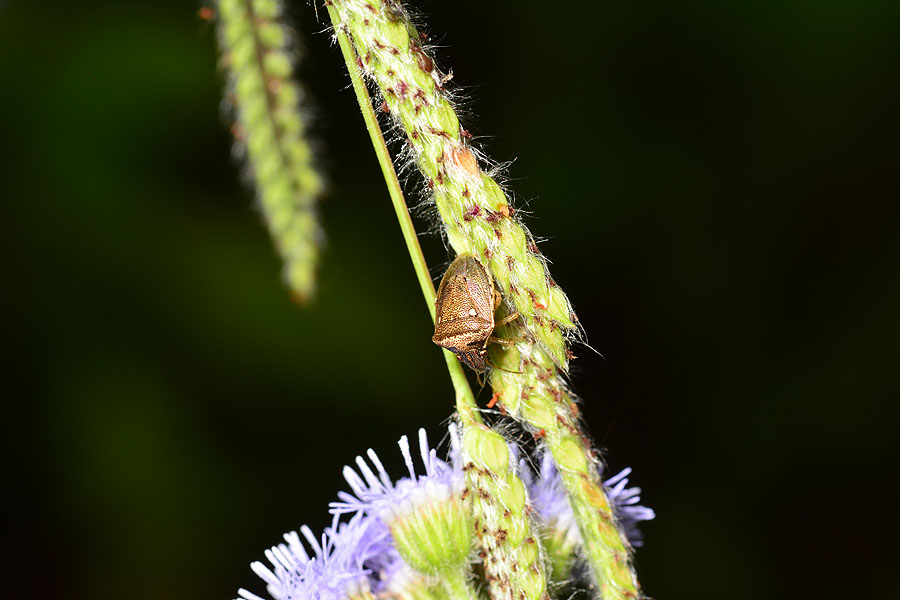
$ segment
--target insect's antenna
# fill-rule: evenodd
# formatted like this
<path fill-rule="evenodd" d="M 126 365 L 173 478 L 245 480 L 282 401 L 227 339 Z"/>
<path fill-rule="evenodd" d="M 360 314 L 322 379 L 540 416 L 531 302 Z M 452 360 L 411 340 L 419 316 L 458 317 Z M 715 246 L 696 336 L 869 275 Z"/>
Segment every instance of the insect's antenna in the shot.
<path fill-rule="evenodd" d="M 476 372 L 476 378 L 480 387 L 479 392 L 479 394 L 483 391 L 486 386 L 487 382 L 487 379 L 483 377 L 483 372 Z"/>
<path fill-rule="evenodd" d="M 486 360 L 487 365 L 492 368 L 500 370 L 508 373 L 515 374 L 522 374 L 522 371 L 513 371 L 499 366 L 495 364 L 489 360 Z"/>

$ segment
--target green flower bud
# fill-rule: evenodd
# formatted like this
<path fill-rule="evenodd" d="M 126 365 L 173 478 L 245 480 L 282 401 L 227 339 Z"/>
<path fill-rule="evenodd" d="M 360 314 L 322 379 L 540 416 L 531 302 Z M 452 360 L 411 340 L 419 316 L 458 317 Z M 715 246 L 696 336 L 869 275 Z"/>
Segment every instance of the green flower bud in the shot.
<path fill-rule="evenodd" d="M 439 494 L 435 497 L 429 497 L 428 493 L 417 494 L 395 512 L 388 524 L 399 552 L 406 562 L 419 572 L 429 575 L 439 575 L 457 571 L 467 563 L 471 548 L 471 533 L 474 526 L 465 502 L 459 496 Z"/>

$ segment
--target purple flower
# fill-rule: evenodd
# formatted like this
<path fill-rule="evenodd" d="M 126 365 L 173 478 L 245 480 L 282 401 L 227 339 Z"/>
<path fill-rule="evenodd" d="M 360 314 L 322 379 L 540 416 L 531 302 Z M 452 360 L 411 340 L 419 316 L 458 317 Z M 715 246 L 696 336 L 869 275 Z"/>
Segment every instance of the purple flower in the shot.
<path fill-rule="evenodd" d="M 418 573 L 431 576 L 458 571 L 468 562 L 475 525 L 463 497 L 465 481 L 460 465 L 459 446 L 455 426 L 450 425 L 451 462 L 438 459 L 435 450 L 430 447 L 425 430 L 419 429 L 419 453 L 425 472 L 417 475 L 408 440 L 405 435 L 398 441 L 409 475 L 393 483 L 375 452 L 370 449 L 367 453 L 369 463 L 360 456 L 356 460 L 358 471 L 346 466 L 343 473 L 354 494 L 339 492 L 339 501 L 330 504 L 330 511 L 336 515 L 354 513 L 379 520 L 390 532 L 395 548 L 404 561 Z M 391 586 L 391 579 L 398 573 L 396 561 L 393 571 L 386 568 L 382 574 L 386 586 Z"/>
<path fill-rule="evenodd" d="M 398 442 L 409 475 L 393 483 L 375 452 L 369 448 L 367 455 L 374 469 L 361 457 L 355 458 L 358 472 L 350 467 L 344 467 L 343 474 L 353 493 L 338 492 L 339 502 L 330 503 L 330 512 L 336 515 L 351 513 L 363 513 L 380 518 L 386 523 L 390 523 L 394 517 L 410 512 L 415 506 L 430 500 L 443 501 L 461 493 L 465 486 L 465 480 L 460 467 L 461 463 L 458 437 L 455 426 L 450 424 L 451 447 L 449 463 L 437 458 L 436 451 L 429 446 L 425 429 L 419 429 L 419 455 L 424 468 L 424 474 L 417 475 L 410 450 L 408 438 L 404 435 Z"/>
<path fill-rule="evenodd" d="M 529 488 L 532 502 L 539 515 L 547 522 L 553 524 L 556 529 L 564 531 L 566 539 L 571 542 L 581 542 L 580 534 L 567 498 L 565 487 L 549 452 L 544 452 L 541 457 L 540 467 L 536 478 L 531 474 L 531 470 L 523 464 L 521 470 L 522 476 Z M 656 518 L 653 510 L 639 504 L 641 489 L 636 487 L 626 488 L 631 468 L 627 468 L 604 482 L 603 486 L 615 513 L 621 530 L 633 547 L 643 546 L 643 534 L 638 528 L 638 523 Z M 597 469 L 602 473 L 602 466 Z"/>
<path fill-rule="evenodd" d="M 345 466 L 343 474 L 353 493 L 339 492 L 338 501 L 330 504 L 332 523 L 318 539 L 308 527 L 284 535 L 285 542 L 264 552 L 269 564 L 254 562 L 250 567 L 266 584 L 269 595 L 275 600 L 359 600 L 377 595 L 404 597 L 427 591 L 437 576 L 466 574 L 471 557 L 474 521 L 463 495 L 465 484 L 457 427 L 450 425 L 450 459 L 439 460 L 423 429 L 418 433 L 418 453 L 422 468 L 417 472 L 408 438 L 404 435 L 398 443 L 409 475 L 393 482 L 373 449 L 366 452 L 367 460 L 357 456 L 355 469 Z M 528 487 L 534 508 L 552 531 L 562 566 L 554 565 L 561 573 L 581 539 L 559 474 L 549 453 L 543 452 L 537 474 L 523 464 L 520 474 Z M 655 518 L 653 510 L 640 505 L 640 488 L 627 488 L 630 467 L 603 483 L 622 531 L 634 547 L 643 545 L 638 523 Z M 240 588 L 237 600 L 264 600 L 252 592 Z M 517 450 L 513 445 L 511 455 L 517 457 Z"/>
<path fill-rule="evenodd" d="M 651 508 L 639 505 L 641 488 L 636 487 L 627 488 L 628 482 L 628 476 L 633 470 L 628 466 L 616 475 L 606 480 L 603 484 L 618 519 L 620 528 L 626 536 L 633 547 L 643 547 L 643 534 L 638 527 L 638 522 L 651 520 L 655 518 L 655 512 Z"/>
<path fill-rule="evenodd" d="M 366 591 L 372 582 L 373 569 L 392 551 L 389 532 L 377 521 L 358 515 L 343 524 L 336 515 L 332 524 L 318 540 L 308 527 L 304 526 L 299 530 L 306 542 L 306 546 L 296 531 L 284 535 L 285 542 L 266 551 L 265 555 L 271 566 L 258 561 L 251 564 L 252 570 L 266 583 L 269 594 L 276 600 L 341 600 L 357 591 Z M 239 600 L 264 600 L 248 590 L 239 589 Z"/>

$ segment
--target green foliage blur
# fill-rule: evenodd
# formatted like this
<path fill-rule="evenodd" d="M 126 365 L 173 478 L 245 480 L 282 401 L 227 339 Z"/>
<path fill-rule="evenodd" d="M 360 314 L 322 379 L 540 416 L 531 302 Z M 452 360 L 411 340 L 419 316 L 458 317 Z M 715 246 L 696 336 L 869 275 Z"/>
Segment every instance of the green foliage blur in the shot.
<path fill-rule="evenodd" d="M 512 160 L 510 182 L 557 280 L 571 297 L 597 353 L 580 346 L 572 378 L 590 428 L 614 472 L 631 465 L 645 502 L 658 511 L 636 560 L 644 589 L 656 598 L 900 597 L 896 569 L 898 342 L 900 338 L 900 2 L 542 2 L 461 0 L 420 4 L 440 61 L 467 96 L 468 126 L 496 160 Z M 436 440 L 453 408 L 451 387 L 340 56 L 306 2 L 289 4 L 307 54 L 301 73 L 317 108 L 316 131 L 331 189 L 321 212 L 328 235 L 318 300 L 306 310 L 293 305 L 279 278 L 279 265 L 232 155 L 212 26 L 197 17 L 198 4 L 182 1 L 32 2 L 0 2 L 0 176 L 5 217 L 6 466 L 5 596 L 81 600 L 230 599 L 240 586 L 263 592 L 247 565 L 291 528 L 327 525 L 326 504 L 343 485 L 340 468 L 371 446 L 401 475 L 395 440 L 423 425 Z M 436 278 L 450 258 L 437 234 L 421 238 Z M 435 224 L 426 209 L 417 223 L 424 232 Z"/>

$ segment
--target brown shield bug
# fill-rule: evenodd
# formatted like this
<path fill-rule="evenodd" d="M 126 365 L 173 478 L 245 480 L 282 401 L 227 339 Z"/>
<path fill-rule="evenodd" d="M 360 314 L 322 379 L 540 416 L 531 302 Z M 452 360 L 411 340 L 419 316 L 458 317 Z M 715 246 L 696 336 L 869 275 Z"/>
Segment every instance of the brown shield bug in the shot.
<path fill-rule="evenodd" d="M 494 329 L 517 318 L 519 313 L 513 313 L 496 323 L 493 314 L 501 302 L 501 297 L 490 274 L 474 255 L 461 253 L 449 266 L 440 283 L 435 300 L 436 316 L 435 331 L 432 338 L 433 342 L 455 353 L 458 359 L 479 373 L 487 368 L 487 343 L 492 342 L 510 345 L 515 342 L 492 337 Z"/>

